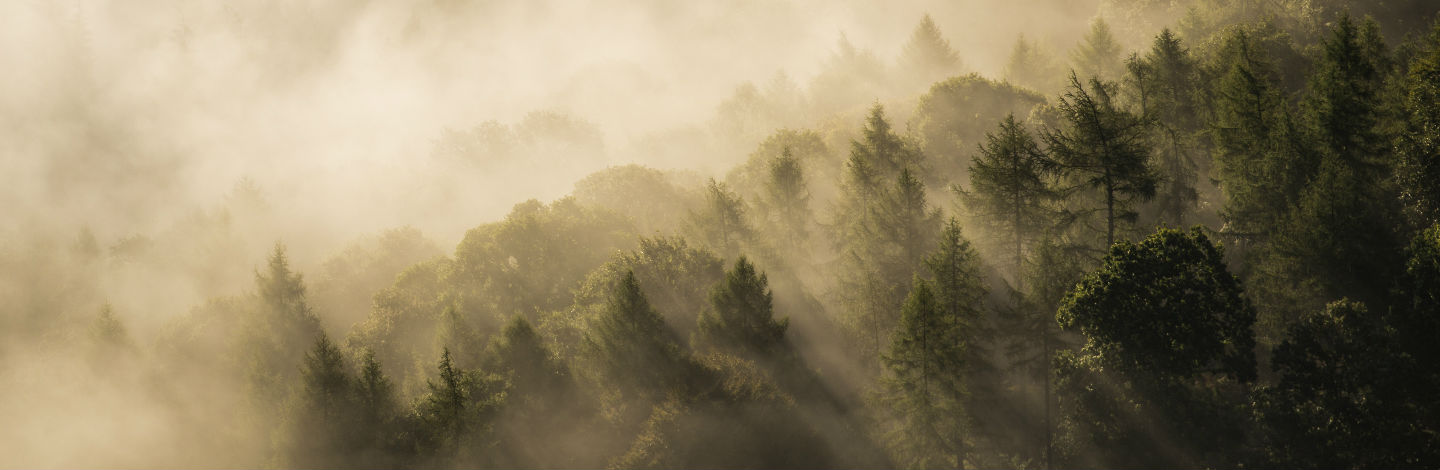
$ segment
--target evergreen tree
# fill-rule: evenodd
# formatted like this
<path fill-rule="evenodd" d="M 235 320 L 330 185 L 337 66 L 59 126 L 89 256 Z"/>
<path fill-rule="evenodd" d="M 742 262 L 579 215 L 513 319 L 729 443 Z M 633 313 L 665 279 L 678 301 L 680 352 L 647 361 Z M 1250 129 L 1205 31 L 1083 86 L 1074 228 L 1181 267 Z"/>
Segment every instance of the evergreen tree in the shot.
<path fill-rule="evenodd" d="M 754 265 L 741 255 L 732 269 L 727 272 L 724 279 L 712 289 L 710 296 L 711 309 L 701 312 L 697 334 L 700 342 L 740 353 L 744 356 L 761 359 L 773 358 L 782 345 L 789 320 L 785 318 L 775 320 L 773 313 L 773 299 L 765 273 L 758 273 Z"/>
<path fill-rule="evenodd" d="M 1156 160 L 1153 164 L 1159 176 L 1154 215 L 1159 222 L 1173 226 L 1185 224 L 1187 214 L 1194 210 L 1198 202 L 1197 179 L 1197 164 L 1191 151 L 1196 146 L 1192 136 L 1198 128 L 1195 103 L 1193 98 L 1198 82 L 1197 67 L 1180 40 L 1167 27 L 1157 36 L 1150 50 L 1144 58 L 1135 57 L 1127 64 L 1130 72 L 1127 82 L 1135 93 L 1141 118 L 1150 126 Z"/>
<path fill-rule="evenodd" d="M 1007 243 L 1015 281 L 1014 285 L 1019 289 L 1026 249 L 1030 242 L 1051 228 L 1056 223 L 1054 210 L 1050 207 L 1058 198 L 1058 192 L 1053 187 L 1055 166 L 1041 150 L 1029 132 L 1011 115 L 1000 123 L 996 132 L 987 134 L 986 141 L 979 146 L 980 154 L 971 164 L 970 173 L 971 191 L 959 193 L 968 211 L 988 225 L 992 240 L 998 243 Z"/>
<path fill-rule="evenodd" d="M 930 16 L 926 14 L 914 29 L 899 58 L 899 68 L 905 75 L 905 79 L 919 88 L 957 73 L 961 67 L 960 57 L 944 37 Z"/>
<path fill-rule="evenodd" d="M 1397 146 L 1399 154 L 1396 171 L 1409 218 L 1418 227 L 1440 222 L 1440 183 L 1440 150 L 1440 131 L 1440 22 L 1437 22 L 1425 43 L 1427 47 L 1411 62 L 1406 80 L 1405 113 L 1407 117 L 1406 126 Z"/>
<path fill-rule="evenodd" d="M 842 185 L 842 199 L 835 215 L 836 241 L 842 256 L 838 293 L 846 311 L 843 320 L 861 344 L 857 351 L 866 360 L 876 360 L 883 349 L 886 332 L 892 330 L 900 306 L 909 287 L 905 281 L 920 267 L 925 251 L 938 230 L 939 214 L 928 207 L 923 183 L 914 176 L 912 165 L 921 163 L 923 156 L 891 132 L 878 105 L 872 112 L 863 141 L 854 141 Z"/>
<path fill-rule="evenodd" d="M 967 342 L 961 331 L 960 321 L 948 315 L 939 303 L 928 281 L 917 278 L 903 308 L 899 325 L 895 331 L 888 352 L 882 356 L 886 369 L 879 398 L 892 417 L 892 424 L 886 427 L 885 436 L 898 463 L 910 468 L 928 468 L 942 465 L 964 468 L 964 440 L 968 430 L 963 402 L 966 393 L 964 352 Z"/>
<path fill-rule="evenodd" d="M 884 180 L 894 178 L 903 168 L 911 168 L 917 170 L 924 168 L 924 156 L 911 144 L 895 132 L 885 116 L 883 107 L 877 103 L 871 108 L 862 131 L 862 139 L 851 141 L 851 158 L 862 160 Z"/>
<path fill-rule="evenodd" d="M 710 179 L 706 187 L 705 205 L 699 210 L 691 212 L 686 225 L 694 235 L 710 248 L 727 257 L 736 255 L 746 246 L 752 242 L 753 231 L 747 217 L 747 209 L 743 200 L 723 183 Z"/>
<path fill-rule="evenodd" d="M 322 332 L 305 356 L 301 368 L 301 388 L 298 409 L 291 416 L 296 422 L 285 442 L 289 446 L 289 464 L 308 467 L 331 466 L 344 464 L 357 445 L 353 419 L 352 380 L 340 350 Z"/>
<path fill-rule="evenodd" d="M 793 156 L 789 147 L 785 147 L 780 155 L 769 163 L 769 176 L 765 184 L 766 191 L 765 206 L 769 211 L 772 224 L 779 228 L 786 245 L 792 249 L 799 247 L 808 236 L 810 194 L 807 188 L 806 177 L 798 159 Z"/>
<path fill-rule="evenodd" d="M 1401 262 L 1402 239 L 1397 229 L 1402 222 L 1397 193 L 1390 178 L 1392 159 L 1381 91 L 1384 86 L 1388 56 L 1372 21 L 1361 27 L 1343 15 L 1324 42 L 1324 52 L 1310 80 L 1306 119 L 1319 141 L 1321 159 L 1274 242 L 1275 257 L 1268 261 L 1267 274 L 1273 280 L 1302 279 L 1298 285 L 1282 283 L 1275 288 L 1300 292 L 1299 302 L 1286 302 L 1276 307 L 1289 310 L 1286 317 L 1320 309 L 1328 299 L 1347 297 L 1372 305 L 1383 305 Z"/>
<path fill-rule="evenodd" d="M 107 355 L 132 348 L 133 346 L 127 330 L 115 314 L 111 304 L 105 303 L 90 324 L 88 332 L 90 339 L 95 347 L 98 354 Z"/>
<path fill-rule="evenodd" d="M 1074 67 L 1074 73 L 1104 81 L 1114 80 L 1119 77 L 1121 66 L 1121 48 L 1111 33 L 1109 25 L 1102 19 L 1097 17 L 1092 21 L 1090 30 L 1086 35 L 1083 41 L 1072 51 L 1071 60 Z"/>
<path fill-rule="evenodd" d="M 613 292 L 601 314 L 595 319 L 587 336 L 587 343 L 604 373 L 632 398 L 647 399 L 656 403 L 668 391 L 680 385 L 678 380 L 683 372 L 684 360 L 681 350 L 658 312 L 651 307 L 633 272 L 628 270 Z"/>
<path fill-rule="evenodd" d="M 1079 208 L 1081 214 L 1103 211 L 1105 248 L 1114 245 L 1118 221 L 1134 222 L 1136 215 L 1130 208 L 1136 199 L 1149 199 L 1154 196 L 1157 182 L 1150 164 L 1150 155 L 1145 143 L 1147 132 L 1143 120 L 1112 103 L 1110 86 L 1092 78 L 1088 91 L 1072 73 L 1070 90 L 1061 98 L 1057 110 L 1064 119 L 1064 127 L 1060 129 L 1046 129 L 1042 134 L 1052 156 L 1081 189 L 1099 190 L 1101 209 Z"/>
<path fill-rule="evenodd" d="M 1265 241 L 1278 230 L 1278 225 L 1298 200 L 1305 183 L 1313 174 L 1314 158 L 1305 143 L 1307 139 L 1295 125 L 1275 78 L 1277 74 L 1262 46 L 1242 29 L 1224 38 L 1222 55 L 1226 57 L 1214 86 L 1212 105 L 1214 111 L 1210 134 L 1215 145 L 1216 174 L 1225 197 L 1222 214 L 1227 224 L 1226 233 L 1248 240 Z"/>
<path fill-rule="evenodd" d="M 1013 46 L 1004 70 L 1004 76 L 1005 80 L 1017 85 L 1046 93 L 1056 89 L 1060 81 L 1056 79 L 1060 75 L 1052 58 L 1041 49 L 1039 45 L 1029 40 L 1021 33 Z"/>

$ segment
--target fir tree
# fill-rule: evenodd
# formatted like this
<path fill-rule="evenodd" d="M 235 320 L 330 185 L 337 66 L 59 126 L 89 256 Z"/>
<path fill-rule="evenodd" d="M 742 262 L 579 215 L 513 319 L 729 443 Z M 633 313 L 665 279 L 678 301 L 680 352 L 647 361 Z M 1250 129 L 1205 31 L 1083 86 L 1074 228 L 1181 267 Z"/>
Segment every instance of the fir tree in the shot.
<path fill-rule="evenodd" d="M 773 312 L 773 299 L 765 273 L 758 273 L 754 265 L 741 256 L 722 281 L 713 288 L 710 295 L 711 309 L 704 311 L 701 315 L 697 332 L 700 342 L 714 345 L 722 349 L 738 352 L 745 356 L 762 359 L 772 358 L 781 347 L 788 324 L 788 319 L 775 320 Z"/>
<path fill-rule="evenodd" d="M 963 401 L 966 393 L 964 351 L 966 340 L 961 334 L 960 322 L 947 314 L 939 303 L 928 280 L 914 279 L 914 286 L 905 303 L 888 351 L 882 358 L 886 369 L 879 398 L 891 415 L 893 423 L 885 429 L 885 437 L 892 447 L 896 461 L 907 467 L 925 468 L 943 465 L 964 468 L 964 450 L 967 427 Z"/>
<path fill-rule="evenodd" d="M 930 16 L 926 14 L 914 29 L 899 58 L 900 68 L 906 75 L 906 79 L 917 85 L 915 88 L 919 88 L 957 73 L 961 67 L 960 57 L 944 37 Z"/>
<path fill-rule="evenodd" d="M 971 191 L 960 191 L 961 198 L 969 212 L 990 227 L 991 238 L 996 242 L 1008 244 L 1016 290 L 1020 288 L 1026 249 L 1029 243 L 1056 224 L 1054 211 L 1051 205 L 1058 199 L 1059 193 L 1053 188 L 1056 166 L 1041 150 L 1029 132 L 1011 115 L 1000 123 L 996 132 L 987 134 L 986 141 L 979 146 L 980 155 L 971 164 L 970 173 Z"/>
<path fill-rule="evenodd" d="M 1109 25 L 1102 19 L 1098 17 L 1092 21 L 1090 30 L 1086 35 L 1082 43 L 1076 46 L 1071 55 L 1071 60 L 1074 65 L 1074 72 L 1087 77 L 1091 77 L 1103 81 L 1113 80 L 1118 78 L 1121 65 L 1121 49 L 1111 33 Z"/>
<path fill-rule="evenodd" d="M 1112 103 L 1110 87 L 1096 79 L 1091 79 L 1088 91 L 1072 73 L 1070 90 L 1060 100 L 1057 109 L 1065 121 L 1062 129 L 1048 129 L 1042 134 L 1052 156 L 1079 188 L 1099 191 L 1102 205 L 1100 209 L 1080 208 L 1082 212 L 1090 213 L 1100 211 L 1104 221 L 1105 247 L 1112 246 L 1116 239 L 1117 223 L 1122 221 L 1133 222 L 1136 216 L 1130 207 L 1137 199 L 1148 200 L 1154 196 L 1157 182 L 1150 164 L 1150 155 L 1145 141 L 1147 134 L 1143 120 Z"/>

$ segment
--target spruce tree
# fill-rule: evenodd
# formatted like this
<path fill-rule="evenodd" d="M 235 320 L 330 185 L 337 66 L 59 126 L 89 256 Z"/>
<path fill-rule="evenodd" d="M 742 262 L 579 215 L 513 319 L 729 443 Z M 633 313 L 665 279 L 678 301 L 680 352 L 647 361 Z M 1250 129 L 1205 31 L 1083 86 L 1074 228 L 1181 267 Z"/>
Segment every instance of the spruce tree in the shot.
<path fill-rule="evenodd" d="M 810 196 L 804 170 L 787 145 L 782 151 L 781 155 L 770 162 L 768 176 L 765 183 L 765 206 L 770 213 L 771 223 L 780 229 L 785 245 L 792 249 L 799 247 L 808 236 Z"/>
<path fill-rule="evenodd" d="M 959 72 L 962 64 L 957 53 L 943 36 L 930 15 L 926 14 L 914 29 L 899 58 L 899 68 L 905 75 L 906 80 L 920 88 Z"/>
<path fill-rule="evenodd" d="M 1079 45 L 1072 51 L 1071 60 L 1074 67 L 1074 72 L 1089 78 L 1093 78 L 1103 81 L 1118 79 L 1121 66 L 1121 48 L 1111 33 L 1109 25 L 1102 19 L 1098 17 L 1092 21 L 1090 30 Z"/>
<path fill-rule="evenodd" d="M 602 372 L 632 397 L 657 402 L 669 391 L 677 387 L 684 369 L 683 353 L 659 313 L 652 308 L 632 271 L 627 271 L 615 288 L 600 315 L 594 319 L 586 339 L 594 358 L 599 363 Z"/>
<path fill-rule="evenodd" d="M 1056 166 L 1043 152 L 1025 127 L 1010 115 L 1001 122 L 995 132 L 986 134 L 986 141 L 979 146 L 980 155 L 973 160 L 970 169 L 971 190 L 960 192 L 961 199 L 971 215 L 981 220 L 988 228 L 990 238 L 997 244 L 1006 244 L 1016 290 L 1020 288 L 1026 249 L 1030 243 L 1054 226 L 1056 214 L 1051 205 L 1058 199 L 1059 193 L 1053 188 Z"/>
<path fill-rule="evenodd" d="M 945 312 L 928 281 L 917 278 L 904 306 L 898 327 L 894 332 L 889 349 L 883 356 L 886 372 L 882 379 L 879 400 L 889 412 L 891 420 L 884 429 L 884 436 L 891 447 L 893 456 L 901 465 L 914 468 L 927 468 L 941 466 L 964 467 L 967 412 L 962 405 L 966 393 L 965 372 L 965 356 L 966 338 L 961 335 L 960 321 Z"/>
<path fill-rule="evenodd" d="M 711 308 L 701 313 L 697 333 L 700 343 L 713 345 L 723 350 L 737 352 L 746 357 L 761 359 L 772 359 L 781 347 L 788 324 L 788 319 L 775 320 L 773 312 L 773 299 L 765 273 L 759 273 L 751 262 L 741 255 L 732 269 L 726 272 L 724 279 L 712 289 L 710 296 Z"/>
<path fill-rule="evenodd" d="M 1072 73 L 1070 89 L 1061 99 L 1056 109 L 1064 120 L 1062 128 L 1045 130 L 1042 134 L 1052 156 L 1078 188 L 1098 191 L 1101 208 L 1081 207 L 1073 209 L 1082 214 L 1100 213 L 1104 223 L 1104 248 L 1114 244 L 1119 222 L 1134 222 L 1136 215 L 1131 206 L 1138 200 L 1148 200 L 1155 195 L 1157 179 L 1150 165 L 1150 152 L 1146 145 L 1147 131 L 1145 121 L 1113 104 L 1111 86 L 1091 78 L 1088 91 Z"/>
<path fill-rule="evenodd" d="M 836 241 L 842 257 L 838 293 L 845 310 L 842 320 L 860 343 L 857 352 L 866 360 L 875 361 L 884 348 L 885 337 L 895 324 L 897 313 L 909 288 L 907 280 L 920 266 L 924 255 L 938 230 L 939 214 L 928 206 L 923 183 L 915 176 L 914 169 L 923 163 L 923 155 L 891 131 L 878 105 L 869 117 L 864 139 L 852 142 L 852 152 L 846 166 L 841 199 L 835 215 Z"/>
<path fill-rule="evenodd" d="M 697 211 L 692 211 L 687 221 L 687 229 L 710 248 L 725 257 L 737 255 L 742 249 L 752 243 L 753 230 L 747 216 L 747 208 L 745 202 L 725 184 L 711 179 L 707 182 L 704 205 Z"/>

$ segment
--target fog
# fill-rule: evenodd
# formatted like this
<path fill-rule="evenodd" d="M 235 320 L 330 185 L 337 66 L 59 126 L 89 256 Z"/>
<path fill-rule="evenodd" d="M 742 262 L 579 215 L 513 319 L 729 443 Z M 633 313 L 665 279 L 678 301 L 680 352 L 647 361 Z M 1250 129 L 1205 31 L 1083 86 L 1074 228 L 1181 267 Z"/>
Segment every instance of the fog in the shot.
<path fill-rule="evenodd" d="M 1269 20 L 1273 41 L 1317 41 L 1339 9 L 1293 1 L 1258 14 L 1229 2 L 926 0 L 886 1 L 346 1 L 24 0 L 0 5 L 0 301 L 0 467 L 431 466 L 928 466 L 890 435 L 888 337 L 902 319 L 901 307 L 949 220 L 974 243 L 975 309 L 998 323 L 1029 270 L 1009 257 L 1011 241 L 1085 238 L 1076 227 L 1007 237 L 967 208 L 975 149 L 1007 114 L 1041 134 L 1065 127 L 1056 109 L 1071 68 L 1128 86 L 1121 58 L 1148 52 L 1161 27 L 1176 27 L 1192 50 L 1218 51 L 1229 22 Z M 1017 399 L 974 415 L 975 441 L 949 465 L 1041 466 L 1033 444 L 1040 384 L 1023 370 L 986 378 Z M 653 333 L 678 359 L 635 359 L 632 369 L 674 370 L 666 389 L 614 369 L 608 319 L 626 306 L 624 273 L 631 272 L 663 323 Z M 718 339 L 728 296 L 748 300 L 742 258 L 754 262 L 783 339 L 744 350 Z M 359 393 L 368 356 L 393 386 L 392 411 L 370 401 L 342 427 L 372 430 L 383 437 L 324 437 L 335 425 L 317 367 L 336 364 L 347 394 Z M 919 184 L 915 234 L 890 251 L 869 248 L 848 224 L 904 193 L 906 177 Z M 1171 220 L 1160 206 L 1136 205 L 1140 221 L 1121 238 L 1140 240 L 1154 227 L 1196 223 L 1220 231 L 1227 190 L 1210 174 L 1192 174 L 1195 210 Z M 886 197 L 858 197 L 857 156 L 890 134 L 872 132 L 880 114 L 906 151 L 870 161 Z M 444 421 L 442 355 L 461 372 L 467 417 Z M 1110 70 L 1089 69 L 1082 48 L 1106 20 L 1116 43 Z M 955 59 L 929 57 L 922 32 L 931 19 Z M 1015 46 L 1021 36 L 1033 46 L 1036 76 L 1020 71 Z M 1280 65 L 1307 68 L 1316 50 L 1292 44 Z M 976 341 L 1000 348 L 1031 343 L 992 331 Z M 777 189 L 792 153 L 799 190 Z M 1210 141 L 1194 140 L 1200 172 L 1209 172 Z M 1427 24 L 1385 22 L 1386 38 Z M 804 449 L 788 460 L 764 443 Z M 1018 367 L 1024 360 L 996 354 L 995 367 Z M 713 460 L 732 447 L 753 460 Z M 1116 100 L 1149 112 L 1125 90 Z M 1055 298 L 1040 316 L 1053 324 Z M 719 439 L 712 454 L 695 444 Z"/>

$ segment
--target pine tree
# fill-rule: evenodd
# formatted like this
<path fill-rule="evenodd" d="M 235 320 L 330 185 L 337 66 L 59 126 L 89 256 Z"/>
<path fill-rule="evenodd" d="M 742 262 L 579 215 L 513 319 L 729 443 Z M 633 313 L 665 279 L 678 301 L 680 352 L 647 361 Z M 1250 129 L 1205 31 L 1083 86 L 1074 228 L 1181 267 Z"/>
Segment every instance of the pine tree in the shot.
<path fill-rule="evenodd" d="M 1130 88 L 1136 92 L 1141 117 L 1150 126 L 1156 160 L 1153 166 L 1158 170 L 1159 182 L 1155 204 L 1156 218 L 1165 225 L 1179 226 L 1185 223 L 1187 214 L 1194 210 L 1198 202 L 1197 177 L 1197 164 L 1190 150 L 1195 147 L 1194 134 L 1198 129 L 1194 96 L 1198 80 L 1196 65 L 1179 39 L 1167 27 L 1157 36 L 1148 54 L 1142 58 L 1135 58 L 1128 63 Z"/>
<path fill-rule="evenodd" d="M 862 135 L 862 139 L 851 141 L 851 157 L 861 159 L 884 179 L 892 178 L 905 168 L 920 170 L 924 168 L 923 155 L 911 144 L 895 133 L 886 117 L 882 105 L 876 104 L 870 109 Z"/>
<path fill-rule="evenodd" d="M 1056 109 L 1064 119 L 1064 129 L 1046 129 L 1042 134 L 1052 156 L 1081 189 L 1099 190 L 1103 206 L 1099 209 L 1079 208 L 1084 213 L 1102 211 L 1105 224 L 1105 248 L 1114 245 L 1118 221 L 1134 222 L 1136 215 L 1130 208 L 1136 199 L 1148 200 L 1155 195 L 1157 180 L 1150 166 L 1150 154 L 1146 144 L 1147 133 L 1143 120 L 1112 103 L 1110 86 L 1091 78 L 1089 91 L 1072 73 L 1070 89 L 1061 99 Z"/>
<path fill-rule="evenodd" d="M 356 447 L 352 394 L 353 383 L 341 352 L 322 332 L 305 356 L 301 368 L 301 388 L 298 407 L 289 417 L 295 421 L 285 444 L 292 446 L 288 451 L 290 463 L 299 466 L 332 466 L 344 463 Z"/>
<path fill-rule="evenodd" d="M 843 257 L 838 292 L 845 309 L 844 321 L 861 344 L 857 352 L 868 360 L 875 360 L 882 351 L 885 334 L 893 328 L 898 310 L 909 288 L 905 281 L 917 270 L 938 229 L 939 215 L 926 202 L 924 184 L 915 177 L 913 168 L 923 161 L 923 156 L 890 131 L 879 106 L 872 110 L 863 141 L 854 141 L 842 184 L 842 197 L 835 218 L 836 242 Z"/>
<path fill-rule="evenodd" d="M 898 327 L 894 332 L 888 352 L 882 356 L 886 371 L 878 399 L 891 415 L 892 423 L 885 428 L 884 436 L 892 448 L 894 458 L 905 467 L 926 468 L 942 465 L 964 468 L 964 445 L 967 429 L 963 401 L 966 393 L 964 351 L 967 339 L 961 335 L 960 322 L 946 313 L 933 292 L 930 282 L 917 278 L 904 306 Z"/>
<path fill-rule="evenodd" d="M 723 256 L 735 256 L 745 247 L 752 242 L 753 230 L 747 218 L 747 208 L 743 200 L 723 183 L 710 179 L 706 187 L 705 205 L 698 211 L 692 212 L 687 220 L 687 227 L 700 240 Z"/>
<path fill-rule="evenodd" d="M 702 312 L 697 332 L 700 343 L 713 345 L 724 350 L 739 352 L 743 356 L 761 359 L 772 359 L 781 347 L 788 324 L 788 318 L 776 320 L 773 313 L 773 299 L 765 273 L 758 273 L 754 265 L 741 255 L 731 270 L 727 271 L 724 279 L 712 289 L 710 296 L 711 309 Z"/>
<path fill-rule="evenodd" d="M 1102 19 L 1098 17 L 1092 21 L 1090 30 L 1086 35 L 1083 42 L 1076 46 L 1071 55 L 1071 59 L 1075 72 L 1088 78 L 1092 77 L 1102 81 L 1108 81 L 1118 78 L 1121 66 L 1121 48 L 1114 38 L 1107 23 Z"/>
<path fill-rule="evenodd" d="M 786 245 L 793 249 L 799 247 L 808 237 L 810 193 L 807 188 L 806 178 L 799 161 L 791 154 L 791 149 L 787 146 L 782 151 L 781 155 L 770 162 L 769 175 L 765 185 L 766 191 L 765 207 L 770 211 L 770 219 L 775 226 L 779 227 Z"/>
<path fill-rule="evenodd" d="M 1020 288 L 1026 249 L 1030 242 L 1054 226 L 1056 214 L 1051 206 L 1058 198 L 1058 192 L 1053 188 L 1055 165 L 1041 150 L 1029 132 L 1011 115 L 1000 123 L 995 133 L 987 133 L 986 142 L 979 145 L 980 155 L 972 161 L 970 172 L 971 191 L 960 191 L 961 198 L 971 215 L 980 219 L 989 227 L 990 237 L 997 243 L 1008 243 L 1016 289 Z"/>
<path fill-rule="evenodd" d="M 1215 147 L 1216 172 L 1225 198 L 1222 214 L 1227 224 L 1226 233 L 1246 239 L 1264 241 L 1274 234 L 1286 214 L 1298 201 L 1300 192 L 1313 173 L 1313 157 L 1287 108 L 1275 79 L 1276 72 L 1262 47 L 1244 31 L 1237 31 L 1225 38 L 1222 53 L 1225 58 L 1213 94 L 1214 115 L 1210 131 Z"/>
<path fill-rule="evenodd" d="M 907 80 L 920 88 L 959 72 L 961 65 L 960 57 L 944 37 L 930 16 L 926 14 L 914 29 L 899 58 L 899 65 Z"/>
<path fill-rule="evenodd" d="M 432 453 L 447 453 L 456 448 L 471 426 L 470 419 L 474 377 L 454 364 L 450 351 L 446 348 L 442 350 L 442 355 L 437 367 L 439 373 L 438 381 L 427 381 L 428 392 L 418 406 L 418 413 L 421 419 L 426 425 Z"/>
<path fill-rule="evenodd" d="M 611 296 L 601 314 L 594 320 L 586 340 L 603 372 L 633 398 L 647 399 L 656 402 L 668 391 L 678 386 L 684 365 L 683 353 L 660 316 L 650 305 L 633 272 L 627 271 Z"/>
<path fill-rule="evenodd" d="M 1020 86 L 1045 93 L 1052 91 L 1057 88 L 1060 81 L 1056 79 L 1059 74 L 1052 58 L 1042 50 L 1038 44 L 1029 40 L 1022 33 L 1017 38 L 1009 56 L 1004 72 L 1005 80 Z"/>
<path fill-rule="evenodd" d="M 1000 402 L 1005 392 L 996 386 L 1000 381 L 993 366 L 995 328 L 990 319 L 981 309 L 987 293 L 980 259 L 968 240 L 964 237 L 958 219 L 950 218 L 945 225 L 936 250 L 926 258 L 925 265 L 932 283 L 936 306 L 943 318 L 954 323 L 954 335 L 963 343 L 958 349 L 963 377 L 968 393 L 960 404 L 964 411 L 955 418 L 969 428 L 978 429 L 974 419 L 983 410 Z M 965 453 L 964 442 L 956 442 L 956 455 Z M 957 460 L 963 460 L 963 456 L 957 456 Z"/>
<path fill-rule="evenodd" d="M 1399 154 L 1396 171 L 1401 189 L 1401 198 L 1405 203 L 1409 217 L 1417 227 L 1440 223 L 1440 184 L 1435 184 L 1440 178 L 1440 100 L 1440 22 L 1436 22 L 1423 52 L 1412 61 L 1406 83 L 1405 111 L 1408 118 L 1406 127 L 1397 147 Z"/>

